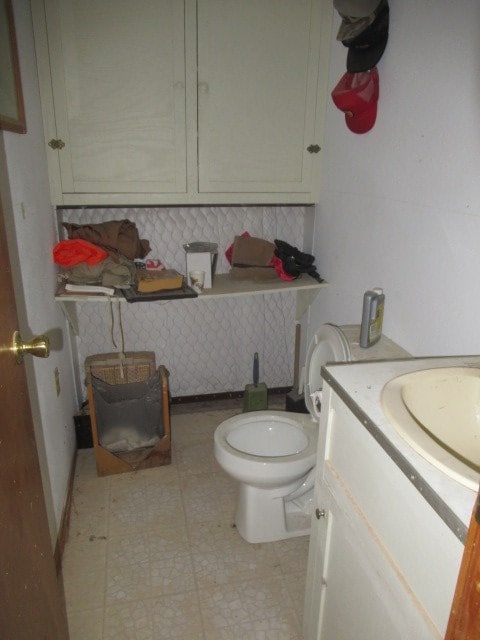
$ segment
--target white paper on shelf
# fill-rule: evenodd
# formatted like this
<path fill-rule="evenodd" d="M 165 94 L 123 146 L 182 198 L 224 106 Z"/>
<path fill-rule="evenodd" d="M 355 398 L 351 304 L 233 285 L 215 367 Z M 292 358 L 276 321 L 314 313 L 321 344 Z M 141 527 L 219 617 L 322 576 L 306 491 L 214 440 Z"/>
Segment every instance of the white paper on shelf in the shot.
<path fill-rule="evenodd" d="M 107 287 L 98 285 L 91 285 L 75 284 L 67 283 L 64 290 L 77 293 L 99 293 L 109 295 L 114 295 L 115 289 L 111 287 Z"/>

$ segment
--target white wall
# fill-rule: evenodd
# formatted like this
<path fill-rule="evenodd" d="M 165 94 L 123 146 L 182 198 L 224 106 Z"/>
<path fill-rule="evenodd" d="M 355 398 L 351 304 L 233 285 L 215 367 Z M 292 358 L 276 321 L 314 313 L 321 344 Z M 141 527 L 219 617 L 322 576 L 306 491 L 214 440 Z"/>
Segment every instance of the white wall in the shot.
<path fill-rule="evenodd" d="M 390 0 L 390 34 L 387 49 L 378 66 L 380 77 L 380 95 L 376 125 L 368 134 L 356 135 L 347 130 L 343 115 L 329 98 L 327 110 L 322 197 L 316 208 L 314 249 L 320 273 L 332 285 L 319 296 L 311 314 L 310 333 L 322 322 L 360 323 L 363 293 L 368 287 L 383 286 L 386 294 L 384 332 L 415 355 L 460 354 L 480 354 L 480 37 L 480 4 L 475 0 Z M 345 71 L 346 50 L 336 37 L 340 19 L 336 11 L 332 35 L 329 86 L 330 92 Z"/>
<path fill-rule="evenodd" d="M 23 339 L 30 339 L 33 335 L 50 332 L 52 350 L 49 359 L 26 358 L 27 373 L 47 506 L 52 541 L 55 542 L 64 506 L 75 446 L 73 418 L 76 409 L 71 355 L 65 319 L 53 300 L 57 274 L 50 254 L 57 239 L 55 216 L 49 201 L 49 191 L 43 135 L 29 1 L 16 0 L 14 4 L 16 25 L 28 133 L 24 135 L 7 132 L 1 133 L 5 151 L 12 206 L 6 209 L 5 216 L 9 234 L 9 244 L 20 317 L 20 327 Z M 54 369 L 59 368 L 61 391 L 57 398 L 54 378 Z"/>

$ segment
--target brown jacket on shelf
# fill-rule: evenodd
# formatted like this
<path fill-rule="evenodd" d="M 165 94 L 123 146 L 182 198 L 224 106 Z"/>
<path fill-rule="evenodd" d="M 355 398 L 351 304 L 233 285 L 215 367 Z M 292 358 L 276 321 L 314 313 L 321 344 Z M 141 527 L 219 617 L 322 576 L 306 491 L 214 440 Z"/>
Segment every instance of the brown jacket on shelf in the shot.
<path fill-rule="evenodd" d="M 278 275 L 272 264 L 272 259 L 274 256 L 275 244 L 261 238 L 246 236 L 235 236 L 232 255 L 232 266 L 230 273 L 232 278 L 244 280 L 255 280 L 259 281 L 277 279 Z"/>
<path fill-rule="evenodd" d="M 107 221 L 102 223 L 81 225 L 72 223 L 63 223 L 64 227 L 67 231 L 69 239 L 82 239 L 100 246 L 106 249 L 118 252 L 130 260 L 137 258 L 143 258 L 150 252 L 150 245 L 147 239 L 140 239 L 135 223 L 126 219 L 118 221 Z"/>

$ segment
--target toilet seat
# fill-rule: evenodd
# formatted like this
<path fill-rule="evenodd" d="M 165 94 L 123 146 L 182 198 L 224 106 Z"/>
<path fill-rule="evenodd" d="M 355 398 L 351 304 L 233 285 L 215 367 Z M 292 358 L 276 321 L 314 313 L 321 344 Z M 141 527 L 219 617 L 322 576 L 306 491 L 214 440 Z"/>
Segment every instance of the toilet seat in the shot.
<path fill-rule="evenodd" d="M 318 412 L 315 407 L 312 395 L 321 391 L 323 386 L 323 380 L 321 374 L 321 367 L 330 362 L 345 362 L 350 361 L 351 357 L 348 341 L 343 333 L 336 325 L 326 323 L 320 326 L 311 341 L 307 352 L 305 368 L 305 385 L 304 389 L 305 403 L 312 417 L 317 418 Z"/>
<path fill-rule="evenodd" d="M 308 414 L 292 414 L 284 411 L 264 410 L 234 416 L 222 422 L 217 428 L 214 435 L 214 451 L 217 461 L 224 470 L 232 475 L 241 482 L 248 482 L 258 487 L 273 487 L 288 483 L 305 475 L 315 464 L 317 445 L 317 427 Z M 242 450 L 231 444 L 233 435 L 233 443 L 236 436 L 241 437 L 241 432 L 244 425 L 248 428 L 256 423 L 259 429 L 264 422 L 274 422 L 296 431 L 301 431 L 305 438 L 305 445 L 300 451 L 293 453 L 267 456 Z M 238 445 L 245 449 L 244 443 Z"/>
<path fill-rule="evenodd" d="M 303 451 L 309 443 L 308 439 L 304 432 L 296 422 L 282 416 L 274 415 L 250 416 L 246 414 L 245 419 L 237 422 L 237 427 L 226 433 L 226 440 L 230 446 L 242 453 L 263 457 L 279 457 L 295 455 Z"/>

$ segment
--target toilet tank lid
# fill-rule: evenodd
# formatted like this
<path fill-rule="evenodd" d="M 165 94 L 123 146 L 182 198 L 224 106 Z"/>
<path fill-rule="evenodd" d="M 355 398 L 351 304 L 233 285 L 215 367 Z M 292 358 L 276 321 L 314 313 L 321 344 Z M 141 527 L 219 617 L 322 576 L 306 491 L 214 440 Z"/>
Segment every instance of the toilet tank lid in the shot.
<path fill-rule="evenodd" d="M 304 391 L 305 399 L 305 404 L 313 417 L 315 414 L 311 394 L 322 389 L 323 384 L 323 380 L 321 376 L 321 367 L 330 362 L 344 362 L 350 360 L 350 351 L 347 339 L 339 327 L 332 324 L 322 324 L 311 340 L 306 357 L 305 374 L 305 387 Z"/>

